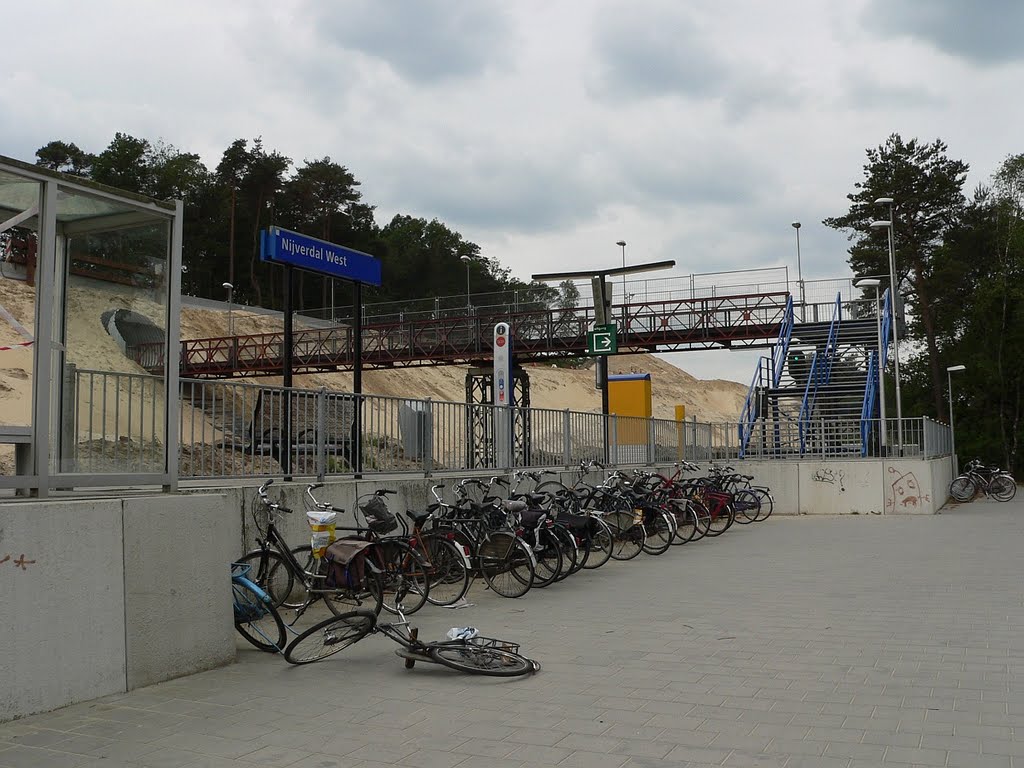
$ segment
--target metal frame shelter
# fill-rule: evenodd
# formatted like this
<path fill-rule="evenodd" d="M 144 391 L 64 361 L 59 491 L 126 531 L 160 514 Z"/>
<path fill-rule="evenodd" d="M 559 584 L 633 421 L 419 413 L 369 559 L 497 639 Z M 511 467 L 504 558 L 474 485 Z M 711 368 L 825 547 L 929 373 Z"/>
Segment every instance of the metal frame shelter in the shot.
<path fill-rule="evenodd" d="M 144 315 L 163 335 L 165 359 L 178 359 L 183 205 L 181 200 L 160 201 L 0 156 L 0 234 L 17 232 L 31 240 L 35 283 L 32 403 L 28 425 L 0 425 L 0 442 L 19 444 L 18 475 L 0 477 L 0 487 L 43 497 L 52 490 L 91 487 L 161 486 L 168 491 L 177 488 L 179 428 L 178 365 L 155 374 L 140 370 L 127 389 L 119 385 L 103 390 L 104 414 L 85 409 L 74 385 L 76 367 L 92 367 L 95 339 L 112 326 L 96 315 L 68 312 L 76 305 L 125 310 L 133 317 Z M 88 453 L 90 472 L 82 471 L 84 453 Z"/>

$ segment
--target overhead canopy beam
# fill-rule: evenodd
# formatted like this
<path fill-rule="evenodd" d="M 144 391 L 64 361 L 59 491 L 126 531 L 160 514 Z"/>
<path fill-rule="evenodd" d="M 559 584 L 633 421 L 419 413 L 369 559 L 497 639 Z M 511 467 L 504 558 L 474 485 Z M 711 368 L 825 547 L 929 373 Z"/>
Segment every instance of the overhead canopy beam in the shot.
<path fill-rule="evenodd" d="M 587 279 L 598 277 L 621 275 L 669 269 L 673 268 L 676 264 L 675 260 L 661 261 L 623 267 L 618 267 L 606 269 L 551 273 L 532 274 L 531 279 L 539 282 L 570 279 Z"/>
<path fill-rule="evenodd" d="M 5 221 L 0 224 L 0 233 L 17 226 L 38 214 L 38 205 L 34 205 L 29 208 Z"/>

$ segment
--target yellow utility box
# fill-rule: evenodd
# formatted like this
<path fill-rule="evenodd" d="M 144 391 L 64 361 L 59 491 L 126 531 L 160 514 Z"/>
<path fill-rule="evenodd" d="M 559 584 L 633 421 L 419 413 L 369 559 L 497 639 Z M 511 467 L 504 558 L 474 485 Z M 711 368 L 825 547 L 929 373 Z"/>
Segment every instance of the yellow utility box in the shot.
<path fill-rule="evenodd" d="M 618 446 L 647 446 L 649 441 L 649 420 L 652 416 L 652 387 L 651 374 L 628 374 L 612 375 L 608 376 L 609 398 L 609 412 L 616 415 L 616 438 Z"/>

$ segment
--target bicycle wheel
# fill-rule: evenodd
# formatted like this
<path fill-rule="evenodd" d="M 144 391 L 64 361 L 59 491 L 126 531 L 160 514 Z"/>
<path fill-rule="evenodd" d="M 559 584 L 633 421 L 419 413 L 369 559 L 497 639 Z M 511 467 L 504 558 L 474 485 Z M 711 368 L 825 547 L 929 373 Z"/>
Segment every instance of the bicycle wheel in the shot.
<path fill-rule="evenodd" d="M 607 523 L 595 514 L 592 518 L 595 528 L 588 541 L 583 559 L 582 568 L 589 569 L 596 569 L 607 563 L 611 556 L 613 544 L 613 534 Z"/>
<path fill-rule="evenodd" d="M 583 552 L 575 535 L 564 525 L 556 521 L 551 530 L 558 542 L 563 557 L 563 566 L 557 580 L 561 581 L 582 568 Z"/>
<path fill-rule="evenodd" d="M 430 588 L 427 598 L 431 604 L 445 606 L 458 602 L 467 593 L 470 582 L 470 574 L 461 546 L 446 539 L 429 536 L 421 539 L 425 555 L 429 564 Z"/>
<path fill-rule="evenodd" d="M 391 539 L 381 541 L 374 545 L 370 556 L 381 571 L 380 583 L 383 588 L 380 597 L 382 607 L 390 613 L 398 613 L 397 602 L 401 602 L 402 612 L 408 615 L 413 614 L 426 604 L 431 586 L 427 565 L 422 556 L 403 541 Z"/>
<path fill-rule="evenodd" d="M 709 524 L 709 528 L 706 535 L 713 537 L 721 536 L 732 524 L 735 518 L 735 511 L 731 503 L 716 502 L 716 508 L 711 512 Z"/>
<path fill-rule="evenodd" d="M 736 511 L 735 521 L 740 524 L 748 524 L 757 520 L 760 513 L 761 504 L 760 499 L 753 491 L 746 489 L 741 489 L 736 491 L 733 498 L 733 506 Z"/>
<path fill-rule="evenodd" d="M 367 611 L 354 611 L 331 617 L 311 627 L 299 635 L 285 650 L 285 659 L 289 662 L 297 665 L 315 662 L 341 651 L 360 640 L 372 631 L 376 623 L 376 615 Z"/>
<path fill-rule="evenodd" d="M 275 608 L 294 608 L 303 605 L 305 590 L 301 587 L 295 591 L 295 579 L 284 557 L 274 549 L 252 551 L 239 558 L 237 562 L 247 564 L 251 566 L 247 577 L 269 595 Z"/>
<path fill-rule="evenodd" d="M 612 533 L 612 544 L 611 557 L 617 560 L 629 560 L 640 554 L 643 549 L 646 537 L 646 533 L 642 525 L 637 522 L 633 512 L 617 511 L 605 514 L 604 519 Z"/>
<path fill-rule="evenodd" d="M 692 540 L 696 534 L 697 522 L 696 515 L 685 500 L 669 500 L 668 505 L 675 519 L 676 528 L 671 544 L 675 546 L 682 545 Z"/>
<path fill-rule="evenodd" d="M 249 642 L 261 651 L 270 652 L 279 652 L 286 646 L 286 631 L 282 619 L 275 609 L 269 596 L 264 596 L 255 591 L 251 585 L 244 582 L 232 581 L 234 621 L 236 630 Z"/>
<path fill-rule="evenodd" d="M 536 560 L 535 567 L 535 576 L 532 587 L 537 588 L 543 588 L 555 582 L 558 578 L 563 566 L 563 559 L 560 544 L 550 528 L 543 527 L 535 532 L 537 543 L 532 548 Z"/>
<path fill-rule="evenodd" d="M 1001 502 L 1006 502 L 1014 498 L 1017 489 L 1016 484 L 1012 477 L 1005 475 L 995 475 L 989 484 L 988 491 L 989 495 Z"/>
<path fill-rule="evenodd" d="M 651 555 L 661 555 L 669 549 L 676 529 L 671 518 L 667 513 L 657 510 L 652 513 L 644 523 L 645 539 L 642 547 L 644 552 Z"/>
<path fill-rule="evenodd" d="M 952 481 L 949 490 L 950 496 L 958 502 L 967 502 L 973 499 L 977 491 L 977 489 L 972 479 L 966 475 L 960 475 Z"/>
<path fill-rule="evenodd" d="M 517 598 L 527 593 L 534 583 L 535 571 L 533 555 L 527 544 L 511 533 L 503 531 L 489 533 L 480 544 L 477 554 L 481 574 L 489 587 L 496 593 L 504 597 Z"/>
<path fill-rule="evenodd" d="M 760 503 L 760 508 L 759 513 L 755 521 L 759 522 L 765 520 L 770 517 L 774 509 L 774 497 L 767 488 L 753 487 L 749 489 L 757 495 Z"/>
<path fill-rule="evenodd" d="M 533 663 L 528 659 L 513 652 L 493 647 L 478 646 L 471 643 L 453 645 L 432 645 L 430 651 L 431 658 L 447 667 L 472 674 L 501 677 L 507 677 L 524 675 L 534 671 Z"/>

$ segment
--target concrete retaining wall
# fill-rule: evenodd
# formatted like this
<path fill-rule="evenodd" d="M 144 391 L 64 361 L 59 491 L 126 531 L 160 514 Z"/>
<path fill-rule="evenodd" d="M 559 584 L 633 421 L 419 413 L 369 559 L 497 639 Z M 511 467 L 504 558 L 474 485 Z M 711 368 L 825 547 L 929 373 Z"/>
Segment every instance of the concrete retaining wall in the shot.
<path fill-rule="evenodd" d="M 127 690 L 231 662 L 235 655 L 229 568 L 241 540 L 240 515 L 228 506 L 225 496 L 204 494 L 76 501 L 59 500 L 12 502 L 0 507 L 0 722 Z"/>

